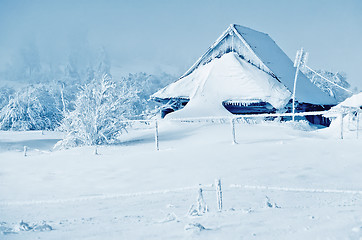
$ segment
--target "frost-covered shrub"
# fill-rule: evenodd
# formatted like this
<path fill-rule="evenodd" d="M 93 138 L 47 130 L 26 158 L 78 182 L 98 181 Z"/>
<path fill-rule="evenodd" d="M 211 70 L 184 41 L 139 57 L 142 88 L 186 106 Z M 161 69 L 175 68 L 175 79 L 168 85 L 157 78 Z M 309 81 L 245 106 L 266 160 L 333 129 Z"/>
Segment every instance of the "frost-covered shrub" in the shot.
<path fill-rule="evenodd" d="M 61 118 L 61 114 L 60 114 L 57 101 L 52 92 L 43 85 L 39 84 L 40 85 L 31 85 L 16 92 L 11 96 L 7 104 L 0 110 L 0 130 L 15 130 L 19 131 L 28 130 L 39 130 L 54 129 L 58 124 Z"/>
<path fill-rule="evenodd" d="M 132 102 L 137 96 L 133 90 L 123 85 L 122 82 L 114 83 L 108 75 L 103 76 L 95 79 L 88 84 L 82 87 L 78 93 L 74 105 L 74 110 L 66 113 L 59 129 L 67 133 L 66 137 L 55 146 L 58 147 L 73 147 L 83 145 L 93 145 L 108 144 L 116 142 L 119 135 L 126 130 L 127 125 L 124 121 L 134 114 L 131 107 Z"/>

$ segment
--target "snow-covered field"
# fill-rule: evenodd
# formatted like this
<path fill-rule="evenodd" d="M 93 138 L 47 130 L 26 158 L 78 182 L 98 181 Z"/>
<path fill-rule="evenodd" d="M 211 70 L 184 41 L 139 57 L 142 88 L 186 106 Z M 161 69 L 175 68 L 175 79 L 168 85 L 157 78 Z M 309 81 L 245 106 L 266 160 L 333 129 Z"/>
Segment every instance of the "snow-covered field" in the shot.
<path fill-rule="evenodd" d="M 154 129 L 134 130 L 124 135 L 124 144 L 98 148 L 98 155 L 94 154 L 95 147 L 84 147 L 67 150 L 53 151 L 52 147 L 62 135 L 54 132 L 28 132 L 0 132 L 0 239 L 358 239 L 362 238 L 362 157 L 361 139 L 356 139 L 356 131 L 346 131 L 344 140 L 339 139 L 338 128 L 316 130 L 302 124 L 268 122 L 256 124 L 236 124 L 237 144 L 232 144 L 231 127 L 229 123 L 173 123 L 160 121 L 160 151 L 155 151 Z M 188 212 L 192 204 L 197 204 L 199 183 L 203 189 L 204 199 L 210 211 L 198 216 L 190 216 Z M 217 212 L 216 195 L 213 184 L 216 178 L 221 178 L 223 195 L 223 211 Z M 28 146 L 27 157 L 23 154 L 24 145 Z"/>

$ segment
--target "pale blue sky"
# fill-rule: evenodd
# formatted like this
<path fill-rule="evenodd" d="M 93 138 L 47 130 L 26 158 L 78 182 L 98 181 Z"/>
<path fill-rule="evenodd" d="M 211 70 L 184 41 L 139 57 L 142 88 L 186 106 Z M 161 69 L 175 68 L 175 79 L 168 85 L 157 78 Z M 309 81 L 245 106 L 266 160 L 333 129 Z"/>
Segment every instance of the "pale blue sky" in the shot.
<path fill-rule="evenodd" d="M 231 23 L 243 25 L 269 34 L 292 60 L 297 49 L 303 46 L 310 54 L 309 64 L 312 68 L 346 72 L 352 85 L 362 88 L 361 68 L 362 64 L 362 1 L 356 0 L 327 1 L 323 0 L 287 1 L 250 0 L 228 1 L 197 0 L 169 1 L 94 1 L 86 0 L 80 1 L 58 0 L 38 1 L 0 0 L 0 69 L 4 69 L 8 62 L 16 62 L 16 55 L 23 46 L 31 42 L 38 47 L 42 61 L 47 61 L 55 63 L 63 61 L 71 50 L 86 45 L 92 48 L 103 46 L 109 53 L 113 66 L 121 66 L 123 71 L 149 71 L 160 70 L 171 71 L 176 74 L 182 74 Z"/>

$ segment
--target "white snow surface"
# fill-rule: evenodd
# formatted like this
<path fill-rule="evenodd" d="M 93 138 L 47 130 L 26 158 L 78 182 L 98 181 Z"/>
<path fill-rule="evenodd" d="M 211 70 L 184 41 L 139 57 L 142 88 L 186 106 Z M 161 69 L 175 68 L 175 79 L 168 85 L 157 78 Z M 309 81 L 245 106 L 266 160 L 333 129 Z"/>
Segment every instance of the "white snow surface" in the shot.
<path fill-rule="evenodd" d="M 222 102 L 226 100 L 237 100 L 243 102 L 249 102 L 256 99 L 270 103 L 277 109 L 285 106 L 289 100 L 291 95 L 286 87 L 268 74 L 260 70 L 239 57 L 236 53 L 231 52 L 222 56 L 221 58 L 215 59 L 209 63 L 197 69 L 189 75 L 161 90 L 153 96 L 161 98 L 167 98 L 171 96 L 186 97 L 190 99 L 189 103 L 182 109 L 166 116 L 169 118 L 189 117 L 212 116 L 226 116 L 231 114 L 223 107 Z"/>
<path fill-rule="evenodd" d="M 257 124 L 236 123 L 237 144 L 232 144 L 230 123 L 181 123 L 162 120 L 159 124 L 160 151 L 155 151 L 153 127 L 134 129 L 122 136 L 124 143 L 120 145 L 99 147 L 98 155 L 94 155 L 94 147 L 83 147 L 59 151 L 51 151 L 57 133 L 45 132 L 0 132 L 0 239 L 173 239 L 360 239 L 362 235 L 362 190 L 361 139 L 356 139 L 354 128 L 345 127 L 345 140 L 339 139 L 339 128 L 316 130 L 303 123 L 264 122 Z M 188 215 L 189 208 L 197 203 L 199 183 L 203 189 L 203 196 L 209 211 L 203 214 L 194 216 Z M 223 195 L 223 210 L 218 212 L 213 184 L 216 178 L 221 178 Z M 27 157 L 23 155 L 23 144 L 29 145 Z"/>

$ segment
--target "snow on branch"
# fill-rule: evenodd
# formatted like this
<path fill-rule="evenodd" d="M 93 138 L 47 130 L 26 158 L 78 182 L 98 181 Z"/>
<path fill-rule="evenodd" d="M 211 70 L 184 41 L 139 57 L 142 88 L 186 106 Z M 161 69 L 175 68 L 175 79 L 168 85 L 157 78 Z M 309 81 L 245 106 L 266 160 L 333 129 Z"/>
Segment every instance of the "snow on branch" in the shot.
<path fill-rule="evenodd" d="M 108 75 L 105 74 L 99 78 L 96 78 L 88 84 L 82 87 L 77 96 L 75 103 L 74 111 L 67 113 L 64 118 L 59 129 L 67 133 L 66 137 L 61 141 L 57 143 L 56 147 L 73 147 L 81 145 L 93 145 L 110 144 L 116 142 L 119 136 L 126 128 L 129 124 L 124 121 L 133 114 L 130 100 L 138 97 L 134 91 L 124 91 L 124 87 L 121 83 L 115 84 Z"/>

